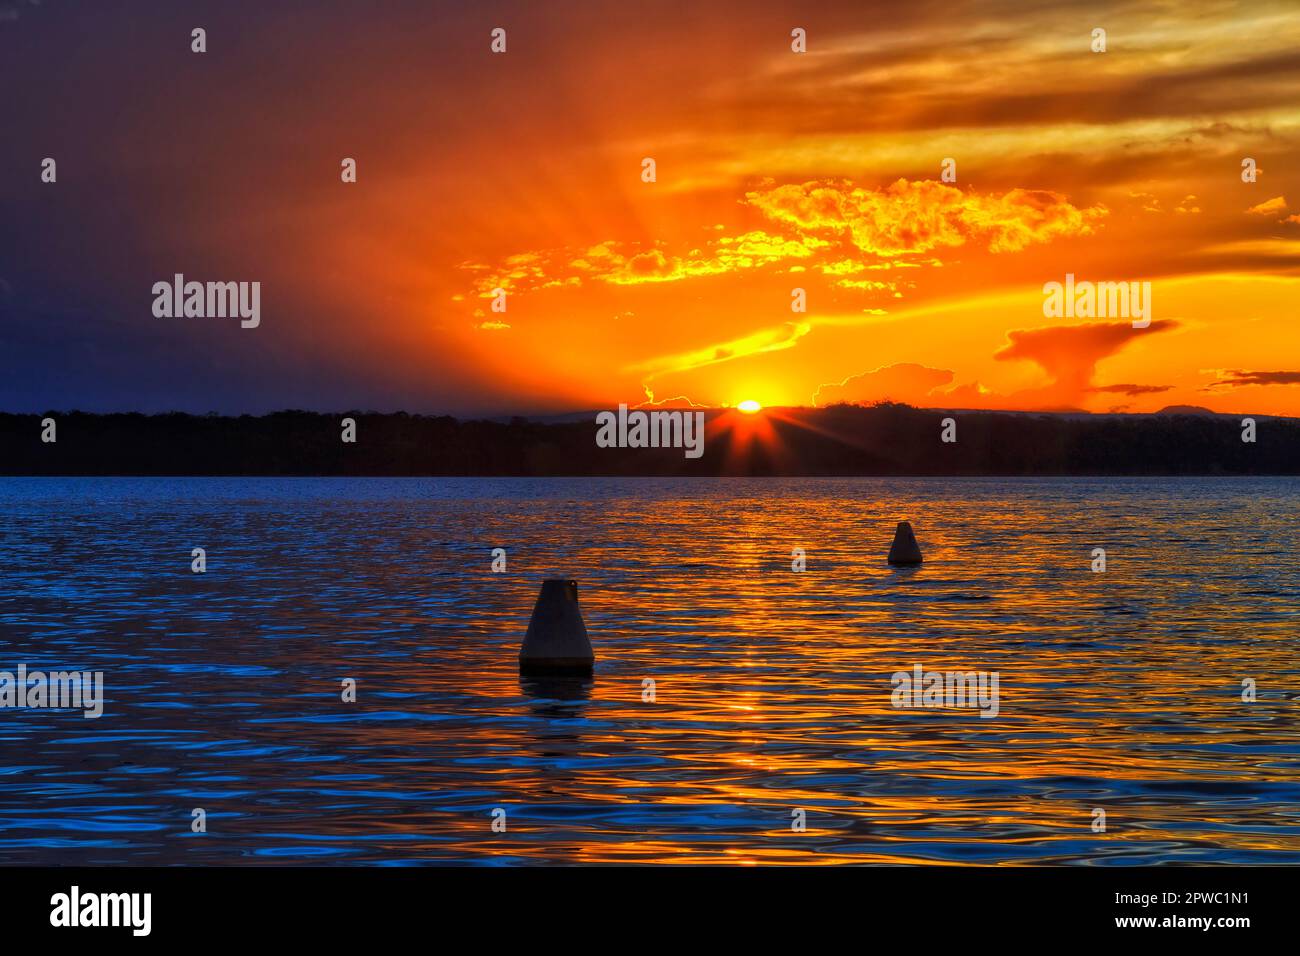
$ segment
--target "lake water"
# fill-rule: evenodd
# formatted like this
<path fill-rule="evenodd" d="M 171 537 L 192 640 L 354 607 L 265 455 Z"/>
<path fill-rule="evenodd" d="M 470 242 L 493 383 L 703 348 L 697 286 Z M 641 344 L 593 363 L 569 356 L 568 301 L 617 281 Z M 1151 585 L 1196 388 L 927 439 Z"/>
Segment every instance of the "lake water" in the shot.
<path fill-rule="evenodd" d="M 715 479 L 0 479 L 0 670 L 103 670 L 106 702 L 98 721 L 72 710 L 0 709 L 0 862 L 74 864 L 697 862 L 704 863 L 1300 863 L 1300 561 L 1296 561 L 1300 482 L 1295 479 Z M 598 659 L 590 681 L 520 681 L 516 655 L 542 578 L 574 577 Z M 999 672 L 1000 713 L 892 707 L 892 673 L 924 669 Z M 898 518 L 911 518 L 928 559 L 921 568 L 893 570 L 883 561 Z M 207 573 L 191 573 L 191 548 L 206 548 Z M 507 549 L 507 572 L 490 572 L 494 547 Z M 357 702 L 341 701 L 342 679 L 357 680 Z M 206 811 L 207 833 L 190 832 L 193 809 Z M 806 572 L 791 571 L 792 548 L 806 549 Z M 1106 549 L 1106 573 L 1090 570 L 1097 547 Z M 506 832 L 493 832 L 493 809 L 504 809 Z M 1255 680 L 1256 701 L 1243 702 L 1243 679 Z"/>

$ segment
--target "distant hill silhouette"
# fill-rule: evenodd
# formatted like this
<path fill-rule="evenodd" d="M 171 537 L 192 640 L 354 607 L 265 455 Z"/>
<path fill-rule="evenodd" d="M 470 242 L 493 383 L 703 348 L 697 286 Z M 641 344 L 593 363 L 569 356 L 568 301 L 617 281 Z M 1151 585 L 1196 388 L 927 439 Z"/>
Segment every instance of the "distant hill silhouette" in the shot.
<path fill-rule="evenodd" d="M 732 410 L 708 411 L 704 456 L 688 460 L 680 449 L 621 449 L 596 447 L 594 415 L 583 421 L 542 423 L 519 418 L 504 422 L 406 414 L 282 412 L 256 417 L 56 413 L 57 443 L 41 443 L 41 415 L 0 414 L 0 474 L 11 475 L 807 475 L 1207 475 L 1300 474 L 1300 419 L 1257 417 L 1257 442 L 1242 443 L 1240 417 L 1184 414 L 1132 415 L 1067 415 L 971 411 L 946 412 L 886 403 L 871 407 L 840 405 L 817 409 L 769 409 L 752 418 Z M 949 415 L 957 421 L 957 443 L 940 442 L 941 420 Z M 357 419 L 357 443 L 342 443 L 340 421 L 345 416 Z"/>

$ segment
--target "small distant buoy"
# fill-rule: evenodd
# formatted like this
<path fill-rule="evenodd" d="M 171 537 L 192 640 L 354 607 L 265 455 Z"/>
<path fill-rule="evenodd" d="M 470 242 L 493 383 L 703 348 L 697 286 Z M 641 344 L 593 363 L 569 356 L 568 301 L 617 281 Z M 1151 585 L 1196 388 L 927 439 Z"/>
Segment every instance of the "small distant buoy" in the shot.
<path fill-rule="evenodd" d="M 560 674 L 589 675 L 593 672 L 594 656 L 579 604 L 576 581 L 569 579 L 548 579 L 543 581 L 521 649 L 519 658 L 521 674 Z"/>
<path fill-rule="evenodd" d="M 897 526 L 895 536 L 888 555 L 889 564 L 908 565 L 922 563 L 923 557 L 911 525 L 909 521 L 900 521 Z"/>

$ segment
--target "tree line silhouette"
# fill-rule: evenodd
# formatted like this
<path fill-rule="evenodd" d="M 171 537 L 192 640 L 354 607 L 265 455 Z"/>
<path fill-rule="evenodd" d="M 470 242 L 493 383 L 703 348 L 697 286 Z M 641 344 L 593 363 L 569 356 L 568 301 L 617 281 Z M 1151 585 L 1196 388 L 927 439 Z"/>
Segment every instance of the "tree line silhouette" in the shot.
<path fill-rule="evenodd" d="M 1256 417 L 1256 441 L 1244 442 L 1241 417 L 1203 414 L 1106 415 L 941 411 L 883 402 L 874 406 L 839 405 L 815 409 L 769 409 L 751 418 L 733 410 L 708 411 L 704 456 L 692 460 L 673 448 L 598 448 L 594 413 L 580 421 L 471 420 L 401 413 L 284 411 L 260 416 L 67 412 L 36 415 L 0 414 L 0 475 L 616 476 L 1087 475 L 1300 475 L 1300 419 Z M 956 442 L 941 442 L 941 421 L 949 416 L 956 421 Z M 356 443 L 340 440 L 345 416 L 356 420 Z M 55 442 L 42 442 L 42 418 L 56 419 Z"/>

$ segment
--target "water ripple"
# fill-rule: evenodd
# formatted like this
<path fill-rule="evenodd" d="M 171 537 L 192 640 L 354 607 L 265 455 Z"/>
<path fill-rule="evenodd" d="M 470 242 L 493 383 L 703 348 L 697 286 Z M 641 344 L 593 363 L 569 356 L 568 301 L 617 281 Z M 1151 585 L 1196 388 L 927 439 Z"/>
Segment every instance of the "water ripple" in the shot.
<path fill-rule="evenodd" d="M 0 479 L 0 669 L 105 671 L 105 716 L 93 722 L 72 711 L 0 709 L 0 863 L 529 864 L 544 862 L 1079 864 L 1300 863 L 1300 628 L 1297 523 L 1300 483 L 1293 479 L 767 480 L 551 479 Z M 541 578 L 576 577 L 600 662 L 590 680 L 520 680 L 514 658 Z M 891 674 L 913 668 L 1000 672 L 1000 714 L 987 720 L 970 710 L 898 710 L 891 705 Z M 919 569 L 892 569 L 882 559 L 899 517 L 914 521 L 928 559 Z M 190 548 L 207 548 L 207 573 L 190 574 Z M 493 547 L 508 549 L 508 573 L 489 573 Z M 1107 549 L 1107 573 L 1090 572 L 1094 547 Z M 807 571 L 790 571 L 791 548 L 806 549 Z M 341 701 L 341 680 L 357 680 L 357 702 Z M 190 831 L 194 808 L 206 810 L 207 833 Z M 1242 702 L 1242 679 L 1256 680 L 1256 702 Z M 491 830 L 496 809 L 506 810 L 507 832 Z M 1106 812 L 1106 832 L 1092 831 L 1096 810 Z"/>

